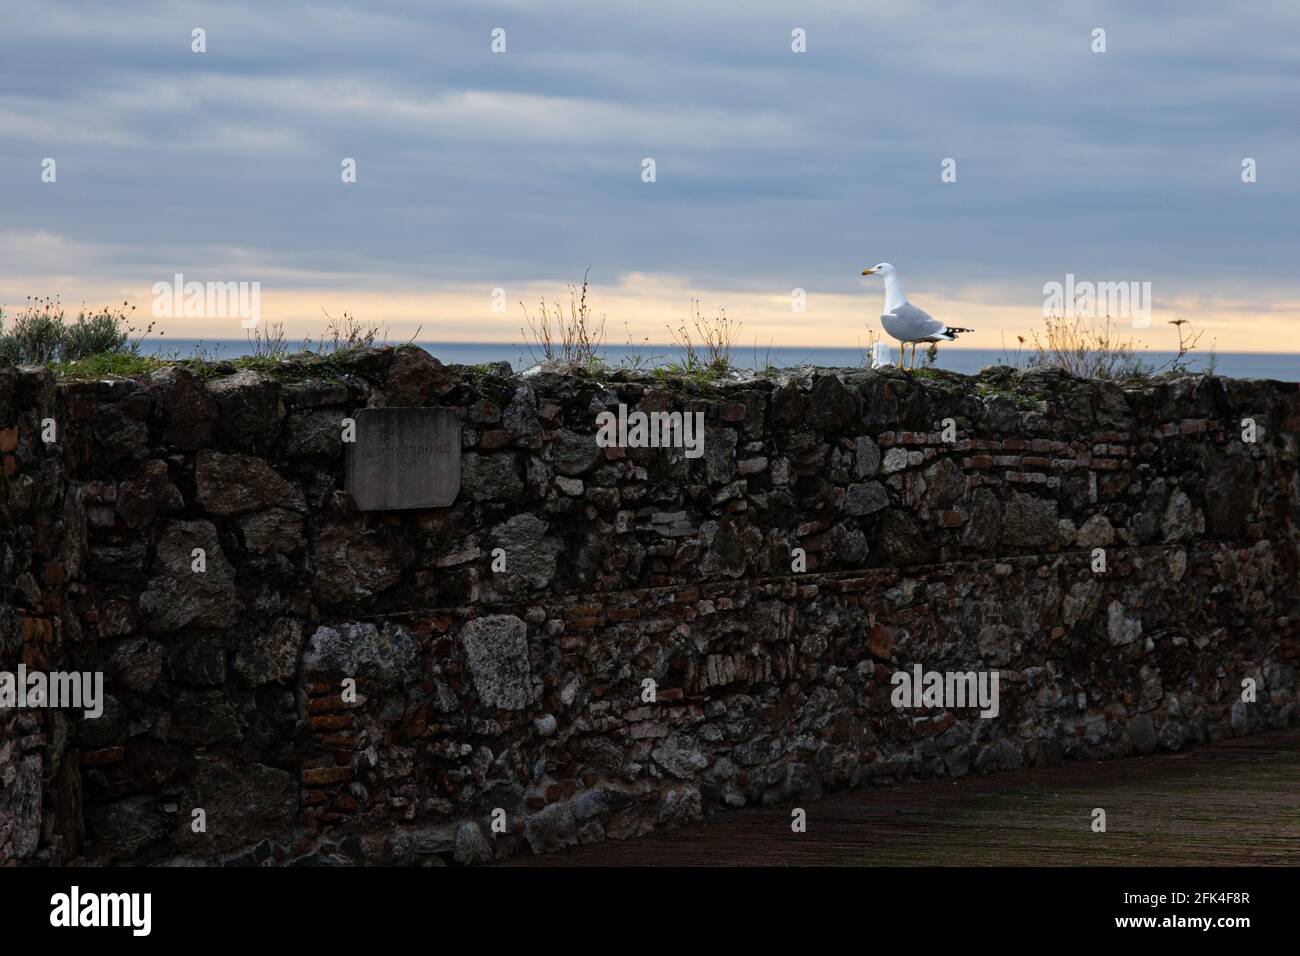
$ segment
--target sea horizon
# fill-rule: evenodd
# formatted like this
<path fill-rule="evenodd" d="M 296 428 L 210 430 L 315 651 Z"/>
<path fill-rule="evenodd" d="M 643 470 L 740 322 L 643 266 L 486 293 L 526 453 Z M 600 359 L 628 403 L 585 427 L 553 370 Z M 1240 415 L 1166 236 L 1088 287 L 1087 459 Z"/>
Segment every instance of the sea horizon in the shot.
<path fill-rule="evenodd" d="M 733 364 L 740 369 L 806 367 L 854 368 L 870 365 L 870 355 L 865 349 L 816 346 L 759 348 L 736 346 L 732 351 Z M 450 342 L 420 341 L 412 342 L 447 364 L 476 365 L 507 361 L 516 372 L 537 364 L 538 349 L 516 343 L 500 342 Z M 1214 373 L 1225 377 L 1300 381 L 1300 353 L 1214 352 Z M 224 360 L 250 356 L 254 348 L 247 340 L 225 339 L 150 339 L 140 344 L 143 355 L 186 359 L 200 353 L 209 359 Z M 638 356 L 642 367 L 652 367 L 683 360 L 683 349 L 672 344 L 610 345 L 596 350 L 611 366 L 632 365 Z M 950 347 L 940 349 L 934 367 L 973 376 L 985 367 L 1016 364 L 1001 350 Z M 1212 352 L 1198 351 L 1185 356 L 1184 362 L 1191 372 L 1206 372 Z M 1146 362 L 1160 367 L 1175 357 L 1175 352 L 1141 349 L 1137 354 Z M 299 351 L 301 343 L 289 344 L 290 352 Z M 1032 353 L 1027 350 L 1021 353 L 1022 365 Z M 897 348 L 891 345 L 892 359 L 897 362 Z M 381 344 L 396 345 L 405 343 L 398 341 Z"/>

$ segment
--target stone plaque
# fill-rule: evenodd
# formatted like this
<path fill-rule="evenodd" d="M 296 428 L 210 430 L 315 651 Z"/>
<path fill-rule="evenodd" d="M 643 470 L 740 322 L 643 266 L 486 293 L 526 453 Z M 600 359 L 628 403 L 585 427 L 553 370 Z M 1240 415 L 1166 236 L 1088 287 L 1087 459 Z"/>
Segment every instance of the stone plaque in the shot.
<path fill-rule="evenodd" d="M 345 485 L 360 511 L 423 509 L 450 506 L 456 498 L 460 487 L 461 430 L 455 411 L 443 408 L 364 408 L 355 413 L 355 442 L 345 443 Z"/>

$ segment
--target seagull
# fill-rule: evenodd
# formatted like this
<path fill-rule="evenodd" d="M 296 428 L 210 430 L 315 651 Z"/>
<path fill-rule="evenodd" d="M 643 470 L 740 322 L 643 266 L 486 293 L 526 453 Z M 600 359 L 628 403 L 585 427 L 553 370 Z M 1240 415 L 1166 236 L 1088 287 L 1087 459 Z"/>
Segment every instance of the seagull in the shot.
<path fill-rule="evenodd" d="M 886 332 L 900 341 L 899 367 L 903 368 L 904 354 L 908 343 L 912 343 L 912 359 L 910 367 L 914 367 L 916 342 L 954 341 L 956 334 L 975 331 L 967 328 L 949 327 L 909 302 L 903 290 L 895 266 L 883 262 L 862 271 L 862 276 L 880 275 L 884 281 L 885 291 L 885 307 L 881 320 Z"/>

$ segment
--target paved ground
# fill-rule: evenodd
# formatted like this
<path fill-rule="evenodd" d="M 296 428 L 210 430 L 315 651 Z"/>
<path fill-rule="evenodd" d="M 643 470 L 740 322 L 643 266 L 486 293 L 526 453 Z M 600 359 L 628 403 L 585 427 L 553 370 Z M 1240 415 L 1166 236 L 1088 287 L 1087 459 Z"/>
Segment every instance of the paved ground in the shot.
<path fill-rule="evenodd" d="M 839 794 L 807 805 L 807 833 L 791 833 L 789 808 L 742 810 L 715 815 L 706 823 L 630 841 L 612 841 L 514 862 L 528 866 L 779 865 L 1300 865 L 1300 729 L 1222 742 L 1184 753 L 1055 767 Z M 1106 809 L 1108 833 L 1092 833 L 1090 824 L 1093 807 Z"/>

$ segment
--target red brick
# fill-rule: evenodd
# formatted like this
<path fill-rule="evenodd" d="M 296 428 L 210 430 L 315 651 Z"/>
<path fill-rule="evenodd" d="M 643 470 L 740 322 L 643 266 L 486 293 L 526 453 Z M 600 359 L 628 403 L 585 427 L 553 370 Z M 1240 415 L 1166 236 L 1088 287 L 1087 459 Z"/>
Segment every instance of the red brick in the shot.
<path fill-rule="evenodd" d="M 881 624 L 875 623 L 868 636 L 868 648 L 872 655 L 883 660 L 887 660 L 891 657 L 894 640 L 893 634 Z"/>
<path fill-rule="evenodd" d="M 124 748 L 120 746 L 90 751 L 83 751 L 80 756 L 80 766 L 100 766 L 119 762 L 124 759 Z"/>
<path fill-rule="evenodd" d="M 353 775 L 352 767 L 318 767 L 303 770 L 303 782 L 308 785 L 317 786 L 339 783 L 351 779 Z"/>
<path fill-rule="evenodd" d="M 328 714 L 312 716 L 308 718 L 309 727 L 313 730 L 319 731 L 345 729 L 350 729 L 355 724 L 351 714 L 343 713 L 341 714 Z"/>
<path fill-rule="evenodd" d="M 566 625 L 571 629 L 580 630 L 589 630 L 595 628 L 601 623 L 603 616 L 600 608 L 595 606 L 576 606 L 566 609 L 564 617 Z"/>
<path fill-rule="evenodd" d="M 312 714 L 316 714 L 347 709 L 348 705 L 343 701 L 341 695 L 336 695 L 332 696 L 318 697 L 308 701 L 308 712 Z"/>

